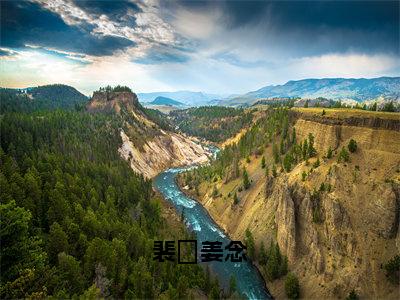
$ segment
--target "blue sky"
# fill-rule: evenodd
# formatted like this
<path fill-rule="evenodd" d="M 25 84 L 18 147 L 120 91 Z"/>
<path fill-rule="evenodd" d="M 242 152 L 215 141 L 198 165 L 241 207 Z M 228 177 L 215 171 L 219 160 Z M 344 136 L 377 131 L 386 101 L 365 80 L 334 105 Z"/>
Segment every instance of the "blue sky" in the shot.
<path fill-rule="evenodd" d="M 103 85 L 124 84 L 139 92 L 189 90 L 228 94 L 245 92 L 272 84 L 282 84 L 289 80 L 329 77 L 361 77 L 400 76 L 399 1 L 159 1 L 155 0 L 133 1 L 89 1 L 57 0 L 47 1 L 34 0 L 30 1 L 1 1 L 0 86 L 23 87 L 54 83 L 70 84 L 87 94 Z"/>

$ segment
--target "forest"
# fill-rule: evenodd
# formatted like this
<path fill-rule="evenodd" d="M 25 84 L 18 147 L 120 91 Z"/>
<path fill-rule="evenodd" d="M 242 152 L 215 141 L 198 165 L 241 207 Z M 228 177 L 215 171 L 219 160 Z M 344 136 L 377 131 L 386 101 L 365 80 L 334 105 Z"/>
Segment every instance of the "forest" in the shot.
<path fill-rule="evenodd" d="M 54 297 L 59 298 L 83 297 L 146 298 L 158 297 L 175 299 L 189 296 L 194 291 L 200 291 L 218 296 L 220 290 L 217 282 L 198 265 L 179 265 L 175 262 L 158 263 L 153 261 L 153 240 L 166 240 L 189 235 L 182 224 L 178 228 L 170 226 L 168 222 L 161 214 L 162 202 L 152 189 L 151 181 L 132 171 L 126 162 L 119 157 L 117 150 L 121 143 L 119 130 L 123 125 L 123 119 L 117 114 L 88 113 L 79 109 L 52 110 L 52 105 L 29 106 L 26 110 L 18 106 L 19 112 L 8 104 L 2 107 L 1 124 L 0 173 L 1 199 L 1 282 L 0 295 L 1 299 Z M 12 95 L 2 93 L 2 103 L 12 103 Z"/>
<path fill-rule="evenodd" d="M 243 128 L 248 127 L 251 123 L 253 119 L 253 112 L 251 111 L 229 107 L 215 106 L 205 106 L 203 107 L 191 108 L 184 110 L 171 111 L 170 116 L 174 124 L 182 131 L 190 135 L 196 136 L 215 142 L 221 142 L 234 135 L 239 132 Z"/>

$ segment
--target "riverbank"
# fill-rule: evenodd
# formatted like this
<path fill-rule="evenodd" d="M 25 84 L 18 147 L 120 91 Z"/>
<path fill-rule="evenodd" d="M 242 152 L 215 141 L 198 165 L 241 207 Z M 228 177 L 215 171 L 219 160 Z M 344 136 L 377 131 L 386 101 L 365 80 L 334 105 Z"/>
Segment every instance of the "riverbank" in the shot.
<path fill-rule="evenodd" d="M 154 187 L 162 194 L 165 199 L 171 203 L 179 214 L 184 213 L 185 225 L 196 234 L 198 254 L 200 253 L 201 247 L 203 241 L 220 241 L 224 246 L 229 244 L 231 240 L 228 237 L 215 221 L 211 218 L 206 209 L 195 200 L 189 197 L 180 189 L 175 180 L 177 174 L 186 170 L 188 168 L 174 168 L 159 174 L 153 181 Z M 238 262 L 224 261 L 220 262 L 216 261 L 211 261 L 206 264 L 217 277 L 221 285 L 226 289 L 229 287 L 230 278 L 233 277 L 237 284 L 238 292 L 249 299 L 270 299 L 272 298 L 266 286 L 265 281 L 256 267 L 250 262 L 246 261 Z"/>
<path fill-rule="evenodd" d="M 225 229 L 212 217 L 210 213 L 202 204 L 200 200 L 193 190 L 192 192 L 183 185 L 182 179 L 178 174 L 175 178 L 175 182 L 178 187 L 182 193 L 183 193 L 189 198 L 195 200 L 198 204 L 202 206 L 209 217 L 209 218 L 213 220 L 230 240 L 234 240 L 231 236 L 229 232 Z M 270 294 L 270 291 L 267 285 L 267 281 L 265 280 L 265 276 L 262 271 L 261 273 L 260 267 L 258 264 L 253 261 L 248 257 L 248 261 L 252 264 L 253 268 L 258 272 L 258 274 L 262 279 L 264 283 L 264 287 Z M 273 298 L 272 294 L 271 297 Z"/>

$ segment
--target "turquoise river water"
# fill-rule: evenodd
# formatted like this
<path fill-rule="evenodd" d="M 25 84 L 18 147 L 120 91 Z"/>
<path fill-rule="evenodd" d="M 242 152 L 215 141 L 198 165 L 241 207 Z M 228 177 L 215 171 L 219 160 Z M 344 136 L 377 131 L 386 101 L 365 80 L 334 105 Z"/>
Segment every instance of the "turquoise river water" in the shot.
<path fill-rule="evenodd" d="M 222 248 L 228 244 L 230 240 L 217 224 L 213 220 L 205 209 L 201 204 L 185 195 L 180 189 L 175 180 L 176 175 L 192 167 L 185 167 L 181 168 L 173 168 L 161 173 L 154 179 L 153 183 L 156 189 L 175 207 L 179 214 L 183 212 L 187 227 L 196 234 L 197 244 L 198 262 L 201 263 L 200 252 L 203 241 L 217 241 L 222 242 Z M 228 288 L 231 275 L 235 277 L 238 291 L 240 294 L 249 299 L 273 299 L 266 287 L 264 282 L 257 269 L 248 261 L 237 262 L 225 261 L 221 262 L 214 261 L 200 264 L 208 264 L 211 271 L 217 276 L 220 283 L 226 290 Z M 225 257 L 227 252 L 223 252 Z"/>

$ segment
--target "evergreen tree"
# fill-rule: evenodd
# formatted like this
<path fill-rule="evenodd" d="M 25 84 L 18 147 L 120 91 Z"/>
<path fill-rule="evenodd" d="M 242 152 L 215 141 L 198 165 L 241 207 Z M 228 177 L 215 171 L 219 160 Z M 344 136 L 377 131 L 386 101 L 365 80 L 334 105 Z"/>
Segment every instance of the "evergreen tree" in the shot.
<path fill-rule="evenodd" d="M 300 288 L 298 279 L 293 273 L 289 273 L 286 278 L 285 281 L 285 290 L 286 294 L 289 299 L 298 299 L 300 296 Z"/>
<path fill-rule="evenodd" d="M 338 161 L 339 163 L 343 161 L 345 162 L 349 162 L 350 160 L 349 152 L 344 148 L 346 147 L 342 147 L 342 148 L 338 156 Z"/>
<path fill-rule="evenodd" d="M 289 172 L 291 169 L 291 165 L 293 161 L 293 158 L 291 154 L 289 153 L 287 153 L 284 158 L 283 162 L 283 166 L 286 172 Z"/>
<path fill-rule="evenodd" d="M 248 255 L 249 253 L 250 258 L 255 259 L 255 242 L 251 232 L 247 227 L 245 234 L 245 242 L 247 249 Z"/>
<path fill-rule="evenodd" d="M 237 290 L 237 286 L 235 277 L 233 276 L 230 277 L 229 291 L 229 295 L 230 295 L 234 294 Z"/>
<path fill-rule="evenodd" d="M 248 189 L 250 187 L 250 183 L 248 175 L 246 168 L 244 168 L 243 171 L 243 185 L 244 189 Z"/>
<path fill-rule="evenodd" d="M 355 300 L 359 299 L 358 295 L 357 294 L 354 289 L 353 289 L 346 298 L 346 300 Z"/>
<path fill-rule="evenodd" d="M 236 192 L 235 192 L 233 197 L 233 201 L 234 205 L 235 205 L 239 204 L 239 200 Z"/>
<path fill-rule="evenodd" d="M 384 265 L 384 269 L 386 270 L 386 275 L 389 280 L 390 281 L 395 284 L 399 284 L 400 268 L 400 255 L 396 255 Z"/>
<path fill-rule="evenodd" d="M 352 138 L 349 142 L 348 147 L 349 151 L 352 153 L 356 152 L 357 148 L 357 142 L 353 139 Z"/>
<path fill-rule="evenodd" d="M 312 157 L 316 155 L 316 149 L 314 147 L 314 137 L 312 133 L 309 133 L 308 138 L 309 139 L 308 146 L 308 157 Z"/>
<path fill-rule="evenodd" d="M 308 148 L 309 150 L 307 139 L 305 139 L 303 143 L 302 150 L 302 154 L 303 160 L 306 160 L 308 157 Z"/>
<path fill-rule="evenodd" d="M 265 265 L 267 262 L 268 258 L 266 250 L 263 242 L 261 242 L 260 250 L 259 261 L 261 265 Z"/>
<path fill-rule="evenodd" d="M 273 143 L 272 147 L 273 151 L 273 155 L 275 164 L 279 163 L 280 159 L 280 157 L 278 149 L 275 143 Z"/>
<path fill-rule="evenodd" d="M 331 159 L 333 155 L 333 152 L 331 147 L 329 147 L 327 152 L 326 157 L 329 159 Z"/>
<path fill-rule="evenodd" d="M 272 174 L 274 178 L 277 177 L 277 171 L 276 166 L 274 163 L 272 169 Z"/>
<path fill-rule="evenodd" d="M 292 132 L 292 137 L 291 141 L 292 145 L 295 145 L 297 141 L 296 140 L 296 130 L 294 126 Z"/>

